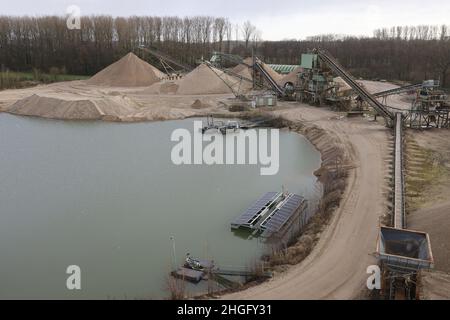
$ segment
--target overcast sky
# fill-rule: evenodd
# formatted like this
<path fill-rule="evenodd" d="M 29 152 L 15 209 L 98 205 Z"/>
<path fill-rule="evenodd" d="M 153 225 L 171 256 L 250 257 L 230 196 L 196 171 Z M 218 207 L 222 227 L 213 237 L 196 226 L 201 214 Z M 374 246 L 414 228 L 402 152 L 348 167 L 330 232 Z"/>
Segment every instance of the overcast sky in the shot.
<path fill-rule="evenodd" d="M 115 16 L 146 15 L 210 15 L 227 17 L 235 23 L 241 23 L 246 20 L 252 21 L 262 32 L 263 40 L 300 39 L 313 35 L 328 33 L 360 35 L 372 35 L 374 29 L 399 25 L 442 24 L 450 24 L 450 0 L 444 0 L 373 0 L 369 1 L 347 0 L 295 0 L 291 1 L 251 0 L 141 0 L 0 0 L 0 15 L 41 15 L 50 14 L 65 15 L 68 5 L 79 5 L 82 15 L 101 14 L 107 14 Z"/>

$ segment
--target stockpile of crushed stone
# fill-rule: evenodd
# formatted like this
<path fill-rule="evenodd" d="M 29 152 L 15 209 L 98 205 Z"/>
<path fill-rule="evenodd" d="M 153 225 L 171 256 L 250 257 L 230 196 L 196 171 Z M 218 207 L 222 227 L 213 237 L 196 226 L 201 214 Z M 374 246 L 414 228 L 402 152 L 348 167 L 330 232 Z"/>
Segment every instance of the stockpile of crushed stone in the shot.
<path fill-rule="evenodd" d="M 176 93 L 178 89 L 178 85 L 173 81 L 169 81 L 165 82 L 160 82 L 156 83 L 149 87 L 144 90 L 143 92 L 147 94 L 174 94 Z"/>
<path fill-rule="evenodd" d="M 353 89 L 340 77 L 337 77 L 332 80 L 339 86 L 339 88 L 338 90 L 343 92 L 345 91 L 349 91 Z"/>
<path fill-rule="evenodd" d="M 124 87 L 134 87 L 149 86 L 159 81 L 165 76 L 165 75 L 153 66 L 142 60 L 134 54 L 130 52 L 130 53 L 101 71 L 85 82 L 89 84 L 101 86 Z"/>
<path fill-rule="evenodd" d="M 212 69 L 205 64 L 201 64 L 195 69 L 189 73 L 183 78 L 177 82 L 178 86 L 177 94 L 184 95 L 222 94 L 232 93 L 232 90 L 228 87 L 230 86 L 238 91 L 240 80 L 225 73 L 215 68 Z M 248 85 L 246 84 L 241 87 L 241 90 L 248 90 Z"/>
<path fill-rule="evenodd" d="M 284 87 L 286 83 L 290 82 L 291 83 L 295 85 L 297 82 L 298 78 L 298 74 L 303 70 L 301 67 L 297 67 L 291 72 L 283 77 L 282 78 L 278 83 L 280 86 Z"/>
<path fill-rule="evenodd" d="M 119 97 L 106 97 L 99 99 L 87 99 L 71 100 L 45 96 L 35 95 L 19 100 L 7 109 L 8 112 L 13 114 L 35 116 L 54 119 L 79 120 L 98 120 L 102 119 L 111 120 L 118 120 L 129 115 L 138 110 L 138 106 L 127 98 Z"/>
<path fill-rule="evenodd" d="M 241 64 L 231 69 L 231 71 L 241 76 L 246 78 L 251 79 L 253 78 L 252 70 L 245 65 Z"/>

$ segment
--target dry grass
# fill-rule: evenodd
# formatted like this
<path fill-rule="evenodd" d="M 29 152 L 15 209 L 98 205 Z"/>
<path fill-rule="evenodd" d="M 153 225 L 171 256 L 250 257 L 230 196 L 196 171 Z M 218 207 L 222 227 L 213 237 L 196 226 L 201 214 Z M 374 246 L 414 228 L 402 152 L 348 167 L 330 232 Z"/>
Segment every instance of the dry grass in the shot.
<path fill-rule="evenodd" d="M 407 136 L 406 140 L 407 142 L 406 157 L 405 161 L 407 173 L 406 178 L 406 185 L 407 207 L 408 212 L 410 212 L 420 208 L 429 203 L 434 201 L 433 194 L 429 192 L 431 186 L 449 178 L 450 174 L 450 170 L 446 167 L 444 159 L 442 155 L 432 150 L 421 147 L 415 142 L 411 136 Z"/>
<path fill-rule="evenodd" d="M 171 300 L 183 300 L 187 298 L 186 285 L 185 280 L 183 279 L 178 279 L 174 277 L 170 276 L 169 275 L 166 279 L 166 288 L 169 293 L 169 295 L 168 299 Z"/>
<path fill-rule="evenodd" d="M 330 141 L 327 151 L 321 150 L 322 156 L 322 165 L 320 169 L 315 172 L 323 186 L 323 195 L 315 214 L 298 237 L 297 241 L 286 249 L 273 252 L 268 260 L 271 267 L 276 267 L 276 269 L 281 271 L 286 269 L 286 265 L 294 265 L 299 263 L 305 259 L 311 252 L 318 241 L 320 234 L 326 227 L 333 213 L 340 204 L 343 196 L 350 167 L 346 162 L 344 151 Z M 319 139 L 325 136 L 328 137 L 326 132 L 316 127 L 306 130 L 303 126 L 284 121 L 278 125 L 287 126 L 296 131 L 307 136 L 310 140 Z M 274 121 L 282 121 L 279 119 L 274 119 Z"/>

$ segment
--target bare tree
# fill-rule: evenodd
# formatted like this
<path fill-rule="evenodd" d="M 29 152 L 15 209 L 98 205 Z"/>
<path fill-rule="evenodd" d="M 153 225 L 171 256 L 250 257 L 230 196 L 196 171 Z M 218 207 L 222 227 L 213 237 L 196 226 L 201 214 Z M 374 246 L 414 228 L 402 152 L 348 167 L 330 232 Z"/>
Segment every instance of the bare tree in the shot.
<path fill-rule="evenodd" d="M 248 45 L 250 41 L 256 30 L 256 28 L 250 21 L 246 21 L 243 25 L 242 30 L 243 37 L 245 41 L 245 48 L 248 49 Z"/>
<path fill-rule="evenodd" d="M 226 26 L 227 22 L 225 18 L 216 18 L 214 24 L 214 35 L 218 38 L 213 39 L 215 40 L 214 42 L 218 40 L 218 50 L 221 51 L 223 50 L 222 46 L 226 31 Z"/>

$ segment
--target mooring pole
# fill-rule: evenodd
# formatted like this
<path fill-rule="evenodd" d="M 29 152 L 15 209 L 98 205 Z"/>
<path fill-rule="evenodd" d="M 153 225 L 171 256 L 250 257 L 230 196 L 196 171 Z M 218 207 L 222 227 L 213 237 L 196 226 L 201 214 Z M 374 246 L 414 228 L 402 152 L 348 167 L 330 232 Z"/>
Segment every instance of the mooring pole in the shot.
<path fill-rule="evenodd" d="M 170 238 L 172 242 L 173 259 L 174 269 L 175 270 L 176 270 L 178 265 L 177 266 L 176 251 L 175 238 L 176 237 L 172 236 Z"/>

